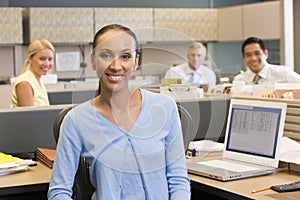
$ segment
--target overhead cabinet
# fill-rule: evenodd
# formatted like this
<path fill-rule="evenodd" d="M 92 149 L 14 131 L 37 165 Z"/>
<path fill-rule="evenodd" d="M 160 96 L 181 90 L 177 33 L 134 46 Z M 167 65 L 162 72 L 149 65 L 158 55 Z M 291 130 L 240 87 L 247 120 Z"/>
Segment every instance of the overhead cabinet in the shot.
<path fill-rule="evenodd" d="M 6 8 L 2 7 L 4 8 L 0 8 L 0 25 L 1 29 L 0 34 L 0 44 L 22 44 L 23 42 L 22 17 L 22 8 Z"/>
<path fill-rule="evenodd" d="M 188 41 L 192 40 L 205 41 L 240 41 L 249 36 L 257 36 L 266 39 L 280 39 L 281 22 L 280 17 L 280 1 L 269 2 L 243 5 L 217 9 L 169 8 L 40 8 L 38 7 L 25 9 L 23 13 L 25 42 L 30 42 L 37 38 L 46 38 L 55 43 L 92 43 L 94 33 L 105 25 L 113 23 L 122 24 L 129 27 L 134 30 L 137 34 L 139 41 L 143 42 L 164 41 L 168 42 L 177 41 Z M 9 20 L 4 15 L 4 19 Z M 9 25 L 14 23 L 5 23 Z M 8 37 L 5 41 L 9 41 Z"/>
<path fill-rule="evenodd" d="M 243 6 L 243 30 L 244 38 L 246 38 L 253 35 L 264 39 L 280 39 L 281 32 L 281 28 L 280 5 L 280 1 L 273 1 L 275 2 L 270 2 L 254 4 L 251 4 Z"/>
<path fill-rule="evenodd" d="M 235 7 L 231 7 L 223 8 L 219 9 L 219 18 L 218 22 L 219 26 L 218 28 L 219 30 L 219 36 L 218 40 L 221 41 L 238 41 L 243 40 L 244 36 L 243 35 L 243 10 L 242 6 L 233 6 Z"/>
<path fill-rule="evenodd" d="M 247 37 L 254 36 L 262 38 L 265 40 L 280 39 L 281 35 L 281 23 L 280 1 L 276 1 L 272 2 L 268 2 L 252 4 L 223 8 L 219 9 L 219 41 L 238 41 L 246 39 Z"/>
<path fill-rule="evenodd" d="M 114 23 L 121 24 L 130 28 L 135 32 L 140 42 L 144 42 L 153 41 L 153 9 L 151 8 L 94 8 L 95 16 L 94 20 L 95 26 L 95 33 L 102 27 L 106 25 Z"/>
<path fill-rule="evenodd" d="M 218 9 L 187 9 L 165 8 L 154 8 L 154 41 L 186 41 L 193 40 L 210 41 L 214 41 L 218 39 Z"/>
<path fill-rule="evenodd" d="M 54 43 L 91 43 L 93 39 L 94 31 L 93 20 L 93 8 L 40 8 L 29 8 L 24 10 L 23 14 L 24 22 L 26 25 L 24 28 L 25 42 L 29 43 L 38 38 L 45 38 Z"/>

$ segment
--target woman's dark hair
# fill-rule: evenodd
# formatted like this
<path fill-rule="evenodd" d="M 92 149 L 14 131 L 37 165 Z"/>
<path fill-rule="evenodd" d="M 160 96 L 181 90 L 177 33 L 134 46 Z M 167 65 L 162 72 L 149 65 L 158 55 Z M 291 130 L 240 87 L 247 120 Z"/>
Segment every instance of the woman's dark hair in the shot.
<path fill-rule="evenodd" d="M 259 38 L 255 37 L 250 37 L 248 38 L 244 41 L 242 45 L 242 50 L 241 48 L 242 52 L 242 56 L 244 54 L 244 50 L 245 46 L 253 43 L 257 43 L 259 44 L 261 49 L 264 51 L 265 51 L 265 46 L 263 40 Z"/>
<path fill-rule="evenodd" d="M 135 41 L 136 47 L 136 51 L 138 54 L 138 48 L 139 46 L 137 37 L 133 31 L 129 28 L 121 25 L 119 24 L 111 24 L 103 27 L 95 34 L 93 42 L 93 53 L 98 44 L 97 42 L 98 38 L 107 32 L 111 30 L 121 30 L 125 32 L 131 36 Z"/>
<path fill-rule="evenodd" d="M 95 52 L 95 50 L 98 44 L 97 42 L 98 38 L 107 32 L 111 30 L 120 30 L 125 32 L 133 38 L 135 42 L 135 46 L 136 56 L 139 54 L 138 47 L 139 47 L 138 40 L 134 32 L 129 28 L 119 24 L 111 24 L 103 27 L 95 34 L 93 42 L 93 55 Z M 96 93 L 96 97 L 97 96 L 100 94 L 101 90 L 100 85 L 100 80 L 99 83 L 98 89 Z"/>

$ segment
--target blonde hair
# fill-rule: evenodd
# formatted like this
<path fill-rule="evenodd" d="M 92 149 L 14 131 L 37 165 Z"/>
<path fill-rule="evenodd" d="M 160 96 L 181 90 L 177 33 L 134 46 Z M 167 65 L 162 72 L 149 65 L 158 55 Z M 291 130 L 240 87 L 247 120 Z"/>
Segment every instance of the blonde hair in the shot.
<path fill-rule="evenodd" d="M 27 71 L 31 66 L 29 60 L 29 58 L 33 57 L 36 53 L 42 50 L 47 49 L 48 49 L 54 52 L 55 51 L 54 47 L 48 40 L 44 39 L 37 39 L 30 43 L 30 44 L 27 51 L 27 57 L 23 65 L 23 67 L 21 73 L 23 73 Z"/>
<path fill-rule="evenodd" d="M 189 47 L 189 49 L 200 49 L 204 50 L 205 54 L 206 52 L 206 47 L 200 42 L 193 42 Z"/>

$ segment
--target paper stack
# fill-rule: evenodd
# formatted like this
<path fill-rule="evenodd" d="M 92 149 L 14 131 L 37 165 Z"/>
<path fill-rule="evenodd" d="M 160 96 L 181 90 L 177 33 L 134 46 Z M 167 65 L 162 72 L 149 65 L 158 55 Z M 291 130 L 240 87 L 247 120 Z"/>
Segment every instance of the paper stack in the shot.
<path fill-rule="evenodd" d="M 37 148 L 37 160 L 44 163 L 46 165 L 51 168 L 53 167 L 53 165 L 55 157 L 56 150 L 52 149 L 44 148 Z"/>
<path fill-rule="evenodd" d="M 198 141 L 194 141 L 190 142 L 188 149 L 190 151 L 195 151 L 197 154 L 192 156 L 197 156 L 204 157 L 209 155 L 210 156 L 218 156 L 222 155 L 224 145 L 225 144 L 216 142 L 209 140 L 202 140 Z"/>
<path fill-rule="evenodd" d="M 287 137 L 283 137 L 281 146 L 280 157 L 280 161 L 288 163 L 289 169 L 291 172 L 295 172 L 300 173 L 300 143 Z"/>
<path fill-rule="evenodd" d="M 28 166 L 31 165 L 35 164 L 35 161 L 30 160 L 26 160 L 22 159 L 0 152 L 0 176 L 18 172 L 26 171 L 28 170 Z"/>

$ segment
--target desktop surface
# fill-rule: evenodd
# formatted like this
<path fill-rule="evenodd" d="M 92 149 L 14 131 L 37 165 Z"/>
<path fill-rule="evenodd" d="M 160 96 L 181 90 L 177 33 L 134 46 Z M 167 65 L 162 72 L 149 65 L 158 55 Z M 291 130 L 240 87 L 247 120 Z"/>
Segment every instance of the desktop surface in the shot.
<path fill-rule="evenodd" d="M 200 199 L 221 200 L 229 199 L 242 200 L 250 199 L 269 200 L 280 200 L 295 199 L 299 199 L 300 195 L 300 191 L 293 192 L 279 193 L 272 190 L 271 189 L 256 193 L 252 193 L 252 191 L 257 190 L 275 185 L 289 183 L 293 182 L 298 181 L 300 177 L 299 174 L 289 172 L 286 163 L 281 163 L 281 165 L 277 168 L 275 173 L 268 175 L 264 176 L 260 176 L 242 179 L 226 182 L 224 182 L 193 174 L 188 174 L 191 182 L 192 200 L 197 199 L 200 197 L 208 197 Z M 207 156 L 200 159 L 198 157 L 194 157 L 187 159 L 187 162 L 193 162 L 199 160 L 215 158 L 220 156 Z"/>
<path fill-rule="evenodd" d="M 189 176 L 191 183 L 192 199 L 208 199 L 213 200 L 233 199 L 237 200 L 242 199 L 254 199 L 273 200 L 277 199 L 281 200 L 292 199 L 297 199 L 300 195 L 300 191 L 295 192 L 279 193 L 272 190 L 268 190 L 257 193 L 252 193 L 252 191 L 273 185 L 299 181 L 299 174 L 295 174 L 289 173 L 287 167 L 283 167 L 276 170 L 276 173 L 266 176 L 256 177 L 227 182 L 222 182 L 215 180 L 191 174 Z M 51 176 L 51 169 L 38 162 L 37 166 L 30 167 L 28 171 L 4 176 L 0 176 L 0 198 L 11 199 L 12 196 L 19 197 L 14 199 L 24 199 L 24 194 L 34 193 L 39 192 L 39 196 L 47 198 L 46 196 Z M 187 162 L 195 160 L 193 159 L 187 159 Z M 203 196 L 205 192 L 207 196 Z M 289 197 L 295 197 L 293 198 L 287 198 Z M 43 199 L 42 197 L 37 199 Z"/>
<path fill-rule="evenodd" d="M 47 199 L 47 193 L 51 176 L 52 170 L 48 167 L 41 163 L 37 162 L 37 166 L 29 167 L 28 171 L 1 176 L 0 177 L 0 199 L 10 200 L 31 199 L 37 199 L 42 200 Z"/>

